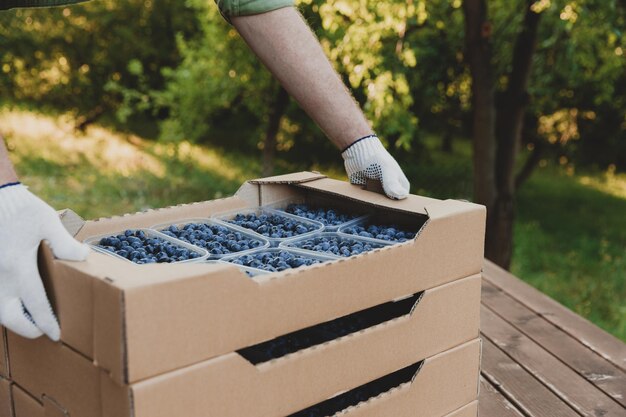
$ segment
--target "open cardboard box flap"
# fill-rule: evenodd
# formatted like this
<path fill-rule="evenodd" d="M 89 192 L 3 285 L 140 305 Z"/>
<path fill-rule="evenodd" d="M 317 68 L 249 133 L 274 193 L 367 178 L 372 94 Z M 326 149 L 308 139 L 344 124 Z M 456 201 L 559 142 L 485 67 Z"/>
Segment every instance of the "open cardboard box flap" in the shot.
<path fill-rule="evenodd" d="M 478 273 L 482 268 L 485 215 L 484 206 L 453 200 L 439 200 L 415 196 L 397 202 L 352 185 L 313 173 L 299 173 L 245 183 L 234 197 L 155 210 L 124 216 L 86 222 L 79 228 L 78 239 L 176 220 L 204 217 L 223 212 L 269 204 L 295 197 L 316 198 L 331 195 L 333 200 L 383 210 L 393 218 L 394 214 L 418 220 L 424 224 L 416 240 L 328 263 L 250 278 L 234 266 L 210 264 L 148 265 L 139 267 L 106 255 L 92 252 L 86 262 L 78 263 L 54 260 L 49 250 L 43 250 L 44 279 L 61 323 L 63 342 L 90 358 L 109 371 L 118 383 L 134 382 L 202 361 L 303 328 Z"/>

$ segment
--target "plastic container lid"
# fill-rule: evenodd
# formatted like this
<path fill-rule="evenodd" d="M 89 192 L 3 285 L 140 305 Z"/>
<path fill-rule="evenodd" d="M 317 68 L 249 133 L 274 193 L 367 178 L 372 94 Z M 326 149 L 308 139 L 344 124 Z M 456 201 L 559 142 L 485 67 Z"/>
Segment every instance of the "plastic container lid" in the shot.
<path fill-rule="evenodd" d="M 225 256 L 248 253 L 256 250 L 269 247 L 270 245 L 269 241 L 263 236 L 244 228 L 238 228 L 228 223 L 220 222 L 207 218 L 192 218 L 163 223 L 150 227 L 153 229 L 161 233 L 169 227 L 173 225 L 179 227 L 191 224 L 205 224 L 211 226 L 217 226 L 224 227 L 230 231 L 239 233 L 250 239 L 258 241 L 261 243 L 258 247 L 236 252 L 231 252 L 224 254 L 212 254 L 209 249 L 194 245 L 196 247 L 200 247 L 208 252 L 208 259 L 219 259 Z M 171 238 L 184 243 L 191 244 L 183 241 L 179 238 L 175 238 L 168 235 Z"/>
<path fill-rule="evenodd" d="M 126 229 L 135 232 L 140 231 L 144 232 L 146 236 L 161 239 L 179 247 L 185 248 L 198 254 L 198 258 L 181 261 L 169 262 L 172 263 L 195 263 L 203 261 L 208 257 L 208 252 L 194 245 L 191 245 L 177 239 L 172 238 L 155 230 L 143 228 L 136 229 Z M 101 239 L 109 237 L 114 237 L 118 235 L 124 234 L 125 230 L 91 237 L 84 240 L 84 242 L 97 252 L 112 256 L 138 266 L 143 265 L 132 261 L 106 249 L 99 246 Z"/>
<path fill-rule="evenodd" d="M 211 219 L 217 222 L 222 223 L 236 229 L 246 231 L 249 233 L 253 233 L 269 241 L 271 247 L 276 247 L 282 242 L 294 237 L 312 235 L 324 230 L 324 225 L 319 222 L 310 220 L 284 212 L 264 207 L 260 207 L 254 209 L 240 210 L 232 211 L 216 215 Z M 254 214 L 258 216 L 264 214 L 270 216 L 279 216 L 296 222 L 305 225 L 314 227 L 316 229 L 298 235 L 282 238 L 273 238 L 265 235 L 258 232 L 229 222 L 231 220 L 238 214 L 245 215 Z"/>
<path fill-rule="evenodd" d="M 282 248 L 295 248 L 303 252 L 328 254 L 332 256 L 347 257 L 357 255 L 344 255 L 332 252 L 329 247 L 327 251 L 301 247 L 308 243 L 315 244 L 314 240 L 322 238 L 337 239 L 340 243 L 347 241 L 357 242 L 371 246 L 371 248 L 360 253 L 364 253 L 376 249 L 391 245 L 393 243 L 384 241 L 383 243 L 375 239 L 371 239 L 348 234 L 342 234 L 334 232 L 323 232 L 312 236 L 297 237 L 281 243 L 279 247 Z"/>
<path fill-rule="evenodd" d="M 385 223 L 377 224 L 373 223 L 373 216 L 369 216 L 357 222 L 339 228 L 338 233 L 347 236 L 358 237 L 365 238 L 373 242 L 381 244 L 396 244 L 403 243 L 407 241 L 413 240 L 417 234 L 417 232 L 409 231 L 401 229 L 397 230 L 413 234 L 413 238 L 408 238 L 404 241 L 392 240 L 386 240 L 373 237 L 368 237 L 346 232 L 346 230 L 352 227 L 359 226 L 367 228 L 372 225 L 375 225 L 381 227 L 389 227 L 393 224 Z"/>
<path fill-rule="evenodd" d="M 220 262 L 225 262 L 233 264 L 236 259 L 246 256 L 253 256 L 265 253 L 275 253 L 286 252 L 307 259 L 315 259 L 321 261 L 318 263 L 330 261 L 339 259 L 339 257 L 319 253 L 304 251 L 296 249 L 278 248 L 269 248 L 255 251 L 246 255 L 237 255 L 225 257 L 220 260 Z M 243 265 L 241 265 L 250 270 L 262 271 L 262 273 L 266 273 L 279 272 L 277 271 L 270 271 L 265 269 Z M 302 267 L 305 265 L 298 267 L 292 267 L 287 269 L 297 269 Z"/>

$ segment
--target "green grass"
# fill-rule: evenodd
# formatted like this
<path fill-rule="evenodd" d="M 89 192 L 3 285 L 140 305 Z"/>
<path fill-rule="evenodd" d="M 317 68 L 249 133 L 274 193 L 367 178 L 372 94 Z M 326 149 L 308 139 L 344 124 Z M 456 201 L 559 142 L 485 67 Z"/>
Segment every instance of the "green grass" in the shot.
<path fill-rule="evenodd" d="M 512 272 L 545 293 L 626 342 L 626 198 L 585 184 L 581 177 L 570 176 L 554 168 L 539 169 L 520 191 L 518 198 L 518 216 L 515 226 L 515 245 Z M 598 183 L 607 184 L 602 175 L 594 176 Z"/>
<path fill-rule="evenodd" d="M 134 136 L 95 126 L 80 135 L 73 131 L 71 121 L 62 116 L 45 116 L 22 110 L 0 110 L 0 126 L 9 143 L 12 157 L 23 180 L 37 194 L 57 208 L 70 207 L 86 218 L 115 215 L 151 208 L 222 197 L 234 193 L 243 181 L 260 176 L 259 155 L 246 155 L 184 143 L 177 145 L 156 143 Z M 515 227 L 515 246 L 512 271 L 518 276 L 626 342 L 626 176 L 613 174 L 567 175 L 562 168 L 539 168 L 518 195 L 518 211 Z M 413 192 L 444 198 L 471 198 L 471 150 L 468 141 L 456 141 L 454 154 L 439 152 L 437 137 L 426 141 L 428 158 L 419 163 L 403 164 L 413 186 Z M 293 166 L 283 161 L 279 163 L 278 172 L 284 172 L 306 168 L 324 171 L 334 177 L 343 178 L 341 168 Z"/>

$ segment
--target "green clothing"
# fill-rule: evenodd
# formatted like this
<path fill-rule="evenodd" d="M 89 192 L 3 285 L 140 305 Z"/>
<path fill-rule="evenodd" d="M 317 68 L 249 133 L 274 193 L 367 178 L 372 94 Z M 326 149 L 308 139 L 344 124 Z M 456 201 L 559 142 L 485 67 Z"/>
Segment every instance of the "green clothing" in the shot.
<path fill-rule="evenodd" d="M 294 5 L 294 0 L 215 0 L 223 17 L 230 23 L 232 17 L 251 15 L 263 13 L 282 8 L 292 6 Z"/>
<path fill-rule="evenodd" d="M 34 7 L 45 7 L 65 5 L 74 4 L 82 2 L 87 0 L 0 0 L 0 10 L 4 10 L 13 8 Z"/>
<path fill-rule="evenodd" d="M 258 14 L 294 5 L 294 0 L 215 0 L 223 17 L 230 23 L 232 17 Z M 0 0 L 0 10 L 22 7 L 47 7 L 74 4 L 82 2 L 87 0 Z"/>

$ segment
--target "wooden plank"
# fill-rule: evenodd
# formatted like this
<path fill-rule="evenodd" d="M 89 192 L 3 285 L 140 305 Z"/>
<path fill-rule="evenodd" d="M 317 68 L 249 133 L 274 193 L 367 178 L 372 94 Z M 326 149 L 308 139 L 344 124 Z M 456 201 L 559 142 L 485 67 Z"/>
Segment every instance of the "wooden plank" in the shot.
<path fill-rule="evenodd" d="M 579 417 L 578 413 L 518 364 L 509 357 L 494 344 L 487 339 L 483 339 L 482 376 L 499 391 L 528 417 Z"/>
<path fill-rule="evenodd" d="M 590 350 L 579 342 L 550 323 L 542 317 L 536 314 L 487 281 L 483 281 L 482 302 L 501 317 L 563 362 L 622 406 L 626 408 L 626 373 Z"/>
<path fill-rule="evenodd" d="M 482 305 L 481 312 L 481 323 L 483 335 L 503 350 L 511 358 L 534 376 L 564 401 L 579 412 L 582 416 L 624 417 L 624 408 L 617 403 L 594 385 L 587 381 L 551 354 L 486 307 Z"/>
<path fill-rule="evenodd" d="M 488 281 L 509 294 L 530 309 L 542 316 L 547 320 L 564 331 L 601 356 L 621 369 L 626 371 L 626 345 L 621 341 L 541 292 L 486 259 L 482 276 Z"/>
<path fill-rule="evenodd" d="M 516 407 L 483 377 L 480 377 L 480 384 L 479 409 L 479 417 L 525 417 Z"/>

